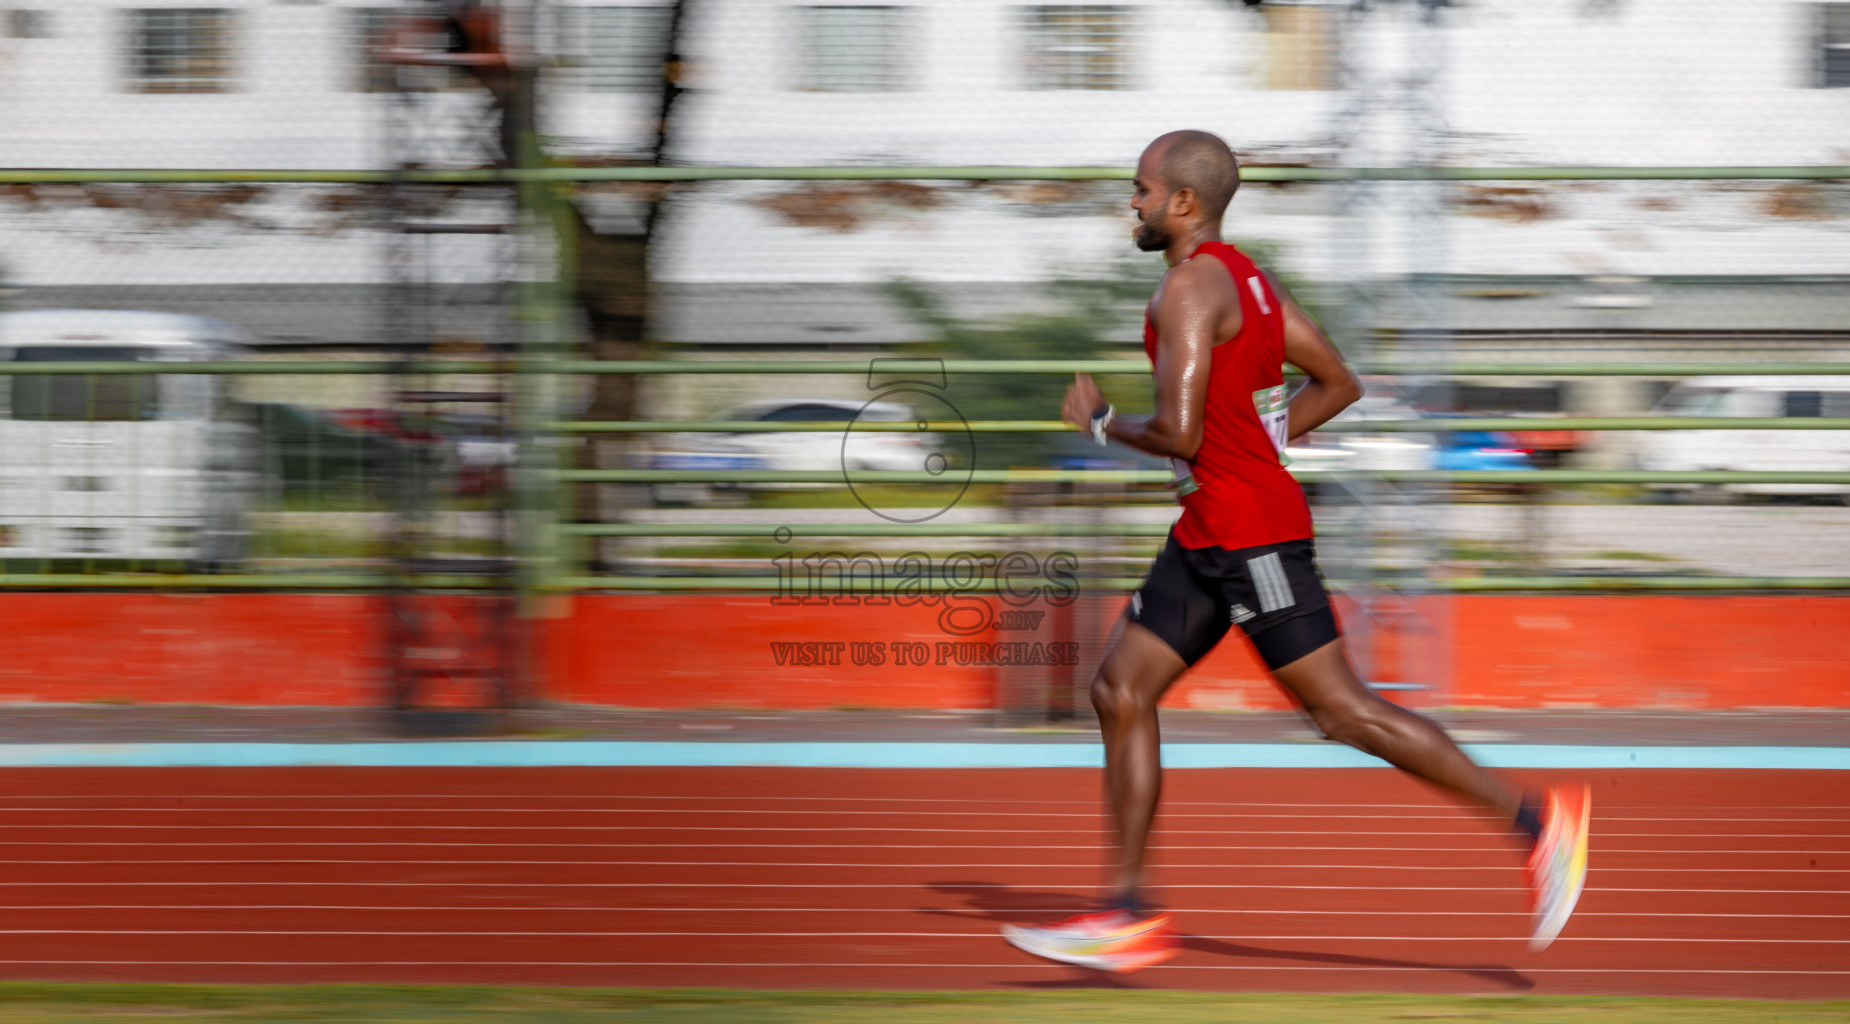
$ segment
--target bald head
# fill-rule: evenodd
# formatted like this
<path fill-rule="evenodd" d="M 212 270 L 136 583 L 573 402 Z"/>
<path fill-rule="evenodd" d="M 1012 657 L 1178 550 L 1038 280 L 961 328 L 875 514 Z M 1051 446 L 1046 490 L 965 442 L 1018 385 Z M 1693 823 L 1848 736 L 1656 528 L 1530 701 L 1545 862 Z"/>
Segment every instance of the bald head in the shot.
<path fill-rule="evenodd" d="M 1160 174 L 1170 192 L 1187 188 L 1194 191 L 1206 218 L 1215 224 L 1220 221 L 1239 184 L 1239 163 L 1229 146 L 1218 136 L 1199 130 L 1182 130 L 1165 134 L 1153 141 L 1147 151 L 1156 158 Z"/>

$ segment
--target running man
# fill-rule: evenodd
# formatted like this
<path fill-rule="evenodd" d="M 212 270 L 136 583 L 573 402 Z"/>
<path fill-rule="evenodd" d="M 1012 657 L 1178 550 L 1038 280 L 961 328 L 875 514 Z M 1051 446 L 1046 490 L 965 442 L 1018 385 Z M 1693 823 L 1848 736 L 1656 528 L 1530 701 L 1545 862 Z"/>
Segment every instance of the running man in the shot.
<path fill-rule="evenodd" d="M 1173 460 L 1182 513 L 1141 588 L 1135 593 L 1090 690 L 1106 746 L 1106 777 L 1116 852 L 1105 909 L 1044 927 L 1005 926 L 1006 940 L 1037 956 L 1104 970 L 1131 971 L 1162 962 L 1179 951 L 1168 913 L 1150 913 L 1140 895 L 1146 846 L 1160 791 L 1158 702 L 1170 685 L 1236 625 L 1324 734 L 1497 812 L 1531 848 L 1527 864 L 1534 920 L 1531 948 L 1541 950 L 1557 936 L 1579 897 L 1585 875 L 1591 792 L 1583 783 L 1551 788 L 1538 799 L 1474 763 L 1435 724 L 1372 693 L 1351 668 L 1314 556 L 1312 518 L 1302 490 L 1280 461 L 1286 443 L 1317 428 L 1362 396 L 1363 389 L 1325 333 L 1296 306 L 1272 277 L 1220 237 L 1223 214 L 1239 183 L 1239 165 L 1224 141 L 1203 131 L 1177 131 L 1154 140 L 1139 159 L 1131 204 L 1140 222 L 1132 234 L 1139 250 L 1161 251 L 1170 267 L 1147 308 L 1144 342 L 1154 368 L 1157 410 L 1148 417 L 1118 416 L 1089 375 L 1079 374 L 1064 396 L 1063 420 L 1103 445 L 1112 440 Z M 1281 361 L 1299 368 L 1309 379 L 1286 401 Z"/>

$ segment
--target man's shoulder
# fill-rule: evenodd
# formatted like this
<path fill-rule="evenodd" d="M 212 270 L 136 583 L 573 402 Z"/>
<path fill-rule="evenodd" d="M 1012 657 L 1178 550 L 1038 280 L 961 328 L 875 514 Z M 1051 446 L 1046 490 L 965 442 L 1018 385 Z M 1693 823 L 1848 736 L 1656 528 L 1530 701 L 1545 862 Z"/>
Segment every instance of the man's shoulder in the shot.
<path fill-rule="evenodd" d="M 1218 258 L 1208 253 L 1198 254 L 1170 268 L 1165 275 L 1156 297 L 1160 303 L 1182 298 L 1193 302 L 1224 295 L 1235 295 L 1233 268 Z"/>

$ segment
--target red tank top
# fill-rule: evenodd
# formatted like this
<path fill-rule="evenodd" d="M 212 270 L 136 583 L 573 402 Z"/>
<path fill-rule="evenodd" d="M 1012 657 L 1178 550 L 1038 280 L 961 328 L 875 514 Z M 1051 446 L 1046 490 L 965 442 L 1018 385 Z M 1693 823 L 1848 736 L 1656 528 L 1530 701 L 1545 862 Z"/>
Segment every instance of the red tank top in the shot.
<path fill-rule="evenodd" d="M 1206 242 L 1190 258 L 1206 255 L 1220 260 L 1232 277 L 1241 304 L 1242 326 L 1237 334 L 1212 349 L 1201 446 L 1192 462 L 1176 461 L 1178 474 L 1191 473 L 1195 487 L 1180 486 L 1183 511 L 1173 532 L 1182 547 L 1195 549 L 1213 546 L 1234 549 L 1313 537 L 1311 514 L 1302 489 L 1279 458 L 1286 439 L 1286 408 L 1283 378 L 1284 324 L 1282 307 L 1261 270 L 1244 254 L 1224 242 Z M 1146 310 L 1143 345 L 1154 366 L 1158 334 Z"/>

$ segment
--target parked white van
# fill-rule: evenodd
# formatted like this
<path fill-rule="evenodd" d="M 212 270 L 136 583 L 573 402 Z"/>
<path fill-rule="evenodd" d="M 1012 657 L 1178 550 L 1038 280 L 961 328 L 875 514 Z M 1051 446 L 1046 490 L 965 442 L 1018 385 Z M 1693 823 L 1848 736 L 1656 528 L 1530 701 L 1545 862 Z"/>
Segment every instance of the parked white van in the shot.
<path fill-rule="evenodd" d="M 218 565 L 237 559 L 245 545 L 245 515 L 256 486 L 256 430 L 230 416 L 226 377 L 211 375 L 54 374 L 0 376 L 0 559 L 179 560 Z M 247 353 L 245 335 L 231 325 L 198 317 L 152 312 L 56 310 L 0 313 L 0 362 L 186 362 L 235 359 Z"/>
<path fill-rule="evenodd" d="M 1755 417 L 1850 418 L 1850 376 L 1719 376 L 1687 379 L 1667 393 L 1654 411 L 1664 416 L 1717 418 L 1716 429 L 1653 431 L 1643 437 L 1640 462 L 1643 469 L 1665 471 L 1765 471 L 1850 472 L 1850 430 L 1729 430 L 1726 419 Z M 1662 485 L 1665 489 L 1770 494 L 1840 495 L 1850 501 L 1850 485 L 1749 483 L 1709 487 L 1687 484 Z"/>

